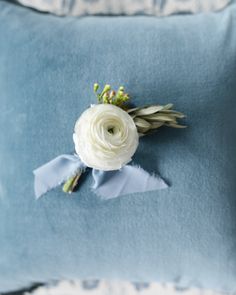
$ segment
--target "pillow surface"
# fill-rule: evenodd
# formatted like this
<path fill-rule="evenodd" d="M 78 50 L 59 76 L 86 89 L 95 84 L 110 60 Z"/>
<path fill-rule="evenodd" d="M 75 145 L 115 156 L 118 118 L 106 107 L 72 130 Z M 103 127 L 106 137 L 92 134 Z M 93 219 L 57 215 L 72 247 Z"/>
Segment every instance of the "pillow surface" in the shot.
<path fill-rule="evenodd" d="M 0 0 L 0 128 L 0 291 L 9 291 L 26 286 L 34 282 L 45 282 L 52 279 L 77 279 L 90 278 L 125 279 L 135 281 L 148 281 L 171 282 L 182 287 L 195 286 L 225 291 L 236 291 L 236 84 L 236 5 L 232 4 L 223 12 L 165 18 L 140 17 L 130 18 L 89 17 L 80 19 L 62 18 L 38 13 Z M 134 161 L 150 172 L 159 172 L 171 186 L 165 190 L 134 194 L 103 202 L 90 191 L 91 173 L 81 181 L 79 191 L 69 197 L 63 193 L 60 186 L 37 201 L 34 197 L 33 170 L 58 155 L 73 152 L 72 132 L 75 122 L 79 116 L 95 99 L 92 89 L 94 82 L 109 83 L 115 87 L 124 85 L 136 105 L 174 102 L 175 108 L 187 114 L 188 129 L 184 130 L 162 128 L 156 133 L 142 139 Z"/>
<path fill-rule="evenodd" d="M 231 0 L 166 0 L 118 0 L 69 0 L 65 1 L 59 0 L 55 0 L 51 1 L 47 0 L 18 0 L 19 3 L 37 9 L 41 11 L 53 13 L 59 15 L 71 15 L 78 16 L 92 14 L 101 14 L 118 15 L 123 14 L 127 15 L 142 14 L 162 16 L 179 13 L 194 13 L 206 11 L 215 11 L 224 8 Z"/>

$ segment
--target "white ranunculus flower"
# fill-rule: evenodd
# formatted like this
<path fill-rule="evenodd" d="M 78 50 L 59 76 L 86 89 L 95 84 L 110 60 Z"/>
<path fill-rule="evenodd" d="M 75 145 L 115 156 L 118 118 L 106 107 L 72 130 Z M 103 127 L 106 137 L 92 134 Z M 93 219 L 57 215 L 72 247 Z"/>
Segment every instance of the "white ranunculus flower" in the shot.
<path fill-rule="evenodd" d="M 91 107 L 83 113 L 76 123 L 73 137 L 76 152 L 86 166 L 97 169 L 106 171 L 117 170 L 119 169 L 130 161 L 138 146 L 139 137 L 138 134 L 137 129 L 133 120 L 129 114 L 117 106 L 109 104 L 99 104 Z"/>

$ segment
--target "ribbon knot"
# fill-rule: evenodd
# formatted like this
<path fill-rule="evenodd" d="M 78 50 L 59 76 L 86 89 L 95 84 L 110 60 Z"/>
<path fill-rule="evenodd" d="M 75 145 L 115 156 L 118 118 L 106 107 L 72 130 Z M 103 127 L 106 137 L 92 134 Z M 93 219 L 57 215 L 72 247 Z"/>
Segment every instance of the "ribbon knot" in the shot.
<path fill-rule="evenodd" d="M 111 171 L 104 171 L 93 169 L 92 170 L 93 183 L 91 187 L 95 194 L 106 200 L 129 194 L 140 192 L 144 192 L 163 189 L 167 188 L 168 186 L 164 180 L 158 176 L 151 175 L 146 171 L 140 167 L 131 165 L 126 165 L 119 170 Z M 80 171 L 85 171 L 87 167 L 81 160 L 77 154 L 73 155 L 65 154 L 59 156 L 38 168 L 33 171 L 35 178 L 34 188 L 35 190 L 35 195 L 37 199 L 39 198 L 47 192 L 58 186 Z"/>

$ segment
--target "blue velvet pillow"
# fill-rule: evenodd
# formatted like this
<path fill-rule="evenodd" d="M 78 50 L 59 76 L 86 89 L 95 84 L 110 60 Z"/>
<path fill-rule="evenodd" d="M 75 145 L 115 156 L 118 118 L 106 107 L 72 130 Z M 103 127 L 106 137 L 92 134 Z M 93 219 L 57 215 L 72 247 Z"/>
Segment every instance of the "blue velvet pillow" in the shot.
<path fill-rule="evenodd" d="M 171 282 L 183 287 L 194 286 L 226 291 L 236 290 L 236 74 L 236 4 L 232 5 L 222 12 L 189 16 L 178 16 L 160 19 L 149 17 L 122 18 L 92 17 L 78 19 L 57 17 L 38 13 L 6 2 L 0 1 L 0 199 L 0 291 L 8 291 L 22 287 L 34 282 L 45 282 L 51 279 L 74 278 L 108 278 L 150 281 Z M 125 85 L 137 105 L 174 102 L 175 107 L 188 115 L 187 121 L 189 128 L 183 131 L 164 128 L 153 135 L 143 138 L 134 161 L 149 171 L 158 171 L 172 185 L 166 190 L 135 194 L 103 202 L 90 191 L 91 175 L 86 175 L 78 192 L 68 198 L 58 187 L 37 202 L 34 198 L 32 170 L 61 153 L 73 151 L 72 133 L 75 121 L 80 114 L 94 99 L 91 87 L 95 81 L 102 83 L 108 82 L 116 87 L 121 84 Z"/>

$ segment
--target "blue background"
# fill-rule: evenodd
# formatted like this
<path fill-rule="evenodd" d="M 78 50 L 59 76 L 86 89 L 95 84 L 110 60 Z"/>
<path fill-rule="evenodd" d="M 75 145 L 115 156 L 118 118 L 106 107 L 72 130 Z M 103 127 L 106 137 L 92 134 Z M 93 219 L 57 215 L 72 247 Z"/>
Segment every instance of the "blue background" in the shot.
<path fill-rule="evenodd" d="M 167 18 L 141 17 L 112 17 L 63 18 L 42 14 L 1 1 L 0 6 L 0 219 L 0 291 L 8 291 L 29 285 L 34 282 L 44 282 L 50 279 L 75 278 L 111 278 L 138 281 L 151 281 L 172 282 L 184 287 L 193 286 L 229 291 L 236 290 L 236 90 L 236 5 L 232 5 L 223 12 L 188 16 L 175 16 Z M 131 195 L 103 202 L 90 191 L 91 174 L 83 178 L 79 192 L 68 198 L 59 187 L 38 201 L 34 199 L 32 170 L 58 155 L 73 152 L 72 134 L 75 121 L 87 106 L 95 101 L 92 89 L 94 82 L 109 83 L 114 87 L 124 85 L 136 105 L 173 102 L 177 109 L 187 114 L 188 130 L 176 130 L 165 128 L 142 140 L 134 160 L 149 172 L 159 172 L 171 186 L 167 190 Z"/>

